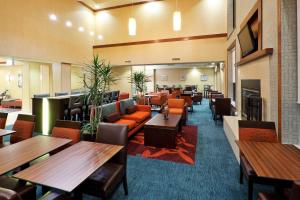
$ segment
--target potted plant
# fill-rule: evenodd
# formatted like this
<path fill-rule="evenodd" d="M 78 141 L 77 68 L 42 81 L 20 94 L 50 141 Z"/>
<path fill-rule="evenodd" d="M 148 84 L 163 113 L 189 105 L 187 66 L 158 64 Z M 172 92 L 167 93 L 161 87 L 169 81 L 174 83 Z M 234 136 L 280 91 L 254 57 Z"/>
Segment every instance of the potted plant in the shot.
<path fill-rule="evenodd" d="M 145 104 L 145 97 L 144 97 L 146 90 L 147 90 L 146 85 L 147 82 L 151 82 L 150 77 L 146 75 L 143 71 L 139 71 L 137 72 L 133 72 L 132 76 L 128 78 L 130 79 L 129 83 L 133 84 L 137 94 L 137 103 L 140 104 Z"/>
<path fill-rule="evenodd" d="M 83 80 L 85 88 L 87 89 L 87 93 L 85 98 L 90 102 L 92 106 L 91 110 L 90 121 L 86 123 L 82 126 L 81 132 L 84 140 L 94 141 L 96 137 L 97 127 L 102 118 L 102 107 L 103 103 L 104 95 L 109 89 L 110 85 L 114 83 L 117 79 L 113 77 L 112 67 L 109 63 L 105 63 L 105 61 L 100 59 L 98 55 L 95 55 L 91 63 L 85 66 L 85 73 L 84 71 L 85 76 Z"/>

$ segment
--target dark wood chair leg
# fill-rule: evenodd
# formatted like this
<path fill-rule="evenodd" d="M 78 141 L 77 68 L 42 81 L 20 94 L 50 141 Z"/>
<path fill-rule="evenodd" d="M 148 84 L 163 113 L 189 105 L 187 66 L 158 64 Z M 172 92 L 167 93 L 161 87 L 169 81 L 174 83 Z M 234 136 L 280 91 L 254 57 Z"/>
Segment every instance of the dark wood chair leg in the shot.
<path fill-rule="evenodd" d="M 253 182 L 249 176 L 248 185 L 248 200 L 253 200 Z"/>
<path fill-rule="evenodd" d="M 128 188 L 127 181 L 127 177 L 128 176 L 124 175 L 123 180 L 123 186 L 126 197 L 128 194 Z"/>
<path fill-rule="evenodd" d="M 243 184 L 243 169 L 240 163 L 240 184 Z"/>

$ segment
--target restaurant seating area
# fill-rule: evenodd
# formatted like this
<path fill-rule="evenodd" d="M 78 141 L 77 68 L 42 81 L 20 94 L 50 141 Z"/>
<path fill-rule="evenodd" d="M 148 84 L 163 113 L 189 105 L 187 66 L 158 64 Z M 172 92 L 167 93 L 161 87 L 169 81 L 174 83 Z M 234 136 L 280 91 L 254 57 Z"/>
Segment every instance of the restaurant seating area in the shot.
<path fill-rule="evenodd" d="M 39 1 L 1 0 L 0 11 L 0 200 L 214 200 L 300 200 L 300 2 L 296 0 L 187 0 L 47 0 Z"/>

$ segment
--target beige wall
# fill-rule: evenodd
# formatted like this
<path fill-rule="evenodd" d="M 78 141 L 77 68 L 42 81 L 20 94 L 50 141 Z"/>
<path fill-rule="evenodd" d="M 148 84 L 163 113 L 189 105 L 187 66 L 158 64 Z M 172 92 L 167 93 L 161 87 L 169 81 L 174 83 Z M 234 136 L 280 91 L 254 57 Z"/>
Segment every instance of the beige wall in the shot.
<path fill-rule="evenodd" d="M 277 1 L 263 0 L 263 13 L 262 20 L 263 18 L 262 27 L 263 31 L 262 36 L 262 48 L 273 48 L 273 55 L 269 57 L 258 60 L 241 66 L 237 68 L 238 74 L 242 75 L 243 79 L 249 79 L 253 78 L 257 79 L 261 79 L 261 81 L 264 85 L 262 89 L 263 89 L 264 107 L 264 120 L 268 120 L 277 122 L 278 118 L 277 104 L 278 98 L 277 87 L 278 89 L 277 83 L 278 79 L 277 74 L 277 18 L 276 14 L 277 12 Z M 240 54 L 241 56 L 240 46 L 238 41 L 237 36 L 240 30 L 240 25 L 256 2 L 256 0 L 250 0 L 246 1 L 242 0 L 236 0 L 236 27 L 234 31 L 227 42 L 227 47 L 229 47 L 235 39 L 237 44 L 236 53 L 236 58 L 237 62 L 240 61 Z M 241 112 L 240 93 L 241 89 L 241 85 L 240 83 L 241 77 L 237 77 L 239 82 L 237 84 L 237 109 L 239 113 Z"/>
<path fill-rule="evenodd" d="M 75 66 L 71 66 L 71 90 L 73 91 L 82 90 L 84 88 L 83 79 L 84 75 L 84 71 L 83 67 Z"/>
<path fill-rule="evenodd" d="M 118 90 L 121 92 L 127 92 L 131 94 L 132 93 L 131 89 L 131 85 L 128 78 L 131 77 L 131 73 L 132 71 L 131 66 L 126 66 L 124 67 L 113 67 L 113 76 L 117 78 L 118 79 L 115 84 L 114 83 L 111 87 L 111 90 Z"/>
<path fill-rule="evenodd" d="M 182 14 L 182 30 L 179 32 L 174 32 L 172 25 L 172 15 L 176 8 L 174 0 L 165 0 L 158 2 L 154 2 L 137 6 L 111 10 L 98 12 L 96 15 L 96 32 L 104 36 L 103 40 L 94 42 L 97 44 L 104 44 L 126 42 L 155 39 L 169 38 L 196 35 L 206 35 L 226 32 L 227 23 L 226 17 L 227 13 L 226 8 L 227 3 L 223 0 L 185 0 L 178 1 L 178 9 Z M 133 37 L 128 35 L 128 19 L 132 16 L 137 20 L 137 35 Z"/>
<path fill-rule="evenodd" d="M 182 11 L 182 30 L 178 32 L 174 32 L 172 26 L 172 15 L 175 9 L 175 1 L 171 0 L 164 0 L 166 1 L 154 2 L 137 6 L 132 9 L 130 7 L 99 12 L 96 15 L 96 33 L 104 36 L 104 39 L 100 41 L 98 39 L 95 43 L 100 45 L 113 43 L 128 42 L 169 38 L 226 33 L 226 1 L 222 0 L 200 0 L 179 1 L 178 10 Z M 100 48 L 94 49 L 94 52 L 110 62 L 114 65 L 129 65 L 124 61 L 131 61 L 131 65 L 155 64 L 168 63 L 174 63 L 173 58 L 180 58 L 180 63 L 187 62 L 226 61 L 226 37 L 221 38 L 207 39 L 150 44 L 131 46 L 127 46 L 107 48 Z M 128 20 L 129 16 L 134 16 L 137 21 L 137 36 L 128 36 Z"/>
<path fill-rule="evenodd" d="M 209 69 L 207 68 L 177 68 L 175 69 L 156 69 L 156 84 L 161 85 L 166 85 L 171 86 L 175 85 L 176 86 L 180 85 L 183 87 L 186 85 L 197 85 L 199 91 L 203 91 L 203 86 L 206 85 L 215 85 L 215 75 L 214 68 Z M 208 81 L 201 81 L 200 76 L 202 75 L 207 75 L 209 76 Z M 165 81 L 161 80 L 161 76 L 165 76 L 166 74 L 168 77 L 167 81 Z M 181 80 L 180 77 L 183 75 L 187 76 L 185 80 Z"/>
<path fill-rule="evenodd" d="M 5 92 L 3 91 L 8 90 L 8 94 L 12 97 L 10 98 L 21 99 L 22 99 L 22 87 L 18 87 L 18 74 L 23 74 L 23 66 L 19 65 L 21 66 L 1 66 L 0 69 L 0 92 Z"/>
<path fill-rule="evenodd" d="M 75 0 L 52 1 L 54 0 L 28 0 L 24 1 L 16 0 L 1 0 L 0 13 L 0 22 L 1 26 L 0 37 L 0 55 L 37 60 L 56 62 L 67 62 L 76 63 L 85 61 L 92 56 L 93 37 L 89 36 L 89 31 L 94 29 L 94 15 Z M 50 21 L 48 17 L 50 13 L 55 13 L 58 18 L 57 22 Z M 66 28 L 65 23 L 66 20 L 70 20 L 74 23 L 72 28 Z M 84 26 L 87 32 L 81 33 L 77 30 L 78 26 Z"/>

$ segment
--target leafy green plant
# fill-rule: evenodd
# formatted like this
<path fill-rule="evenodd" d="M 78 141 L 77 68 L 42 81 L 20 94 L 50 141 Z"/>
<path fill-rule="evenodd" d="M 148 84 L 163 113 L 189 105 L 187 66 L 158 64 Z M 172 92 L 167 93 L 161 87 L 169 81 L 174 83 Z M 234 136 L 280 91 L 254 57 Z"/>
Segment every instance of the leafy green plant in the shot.
<path fill-rule="evenodd" d="M 130 79 L 129 83 L 133 84 L 136 90 L 138 96 L 144 96 L 144 94 L 146 90 L 146 84 L 147 82 L 151 82 L 150 77 L 146 75 L 143 71 L 139 71 L 137 72 L 133 72 L 132 76 L 128 78 Z"/>
<path fill-rule="evenodd" d="M 110 85 L 114 83 L 117 79 L 113 77 L 112 67 L 109 63 L 105 63 L 105 61 L 100 59 L 98 55 L 95 55 L 90 63 L 85 66 L 85 70 L 84 72 L 85 76 L 83 81 L 85 87 L 88 91 L 86 97 L 87 101 L 91 102 L 93 108 L 95 113 L 93 117 L 91 117 L 90 122 L 86 123 L 81 129 L 82 133 L 89 134 L 95 134 L 97 129 L 98 124 L 102 118 L 102 107 L 105 93 L 109 90 Z M 101 109 L 95 109 L 99 107 Z"/>

